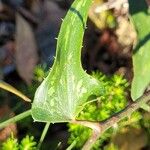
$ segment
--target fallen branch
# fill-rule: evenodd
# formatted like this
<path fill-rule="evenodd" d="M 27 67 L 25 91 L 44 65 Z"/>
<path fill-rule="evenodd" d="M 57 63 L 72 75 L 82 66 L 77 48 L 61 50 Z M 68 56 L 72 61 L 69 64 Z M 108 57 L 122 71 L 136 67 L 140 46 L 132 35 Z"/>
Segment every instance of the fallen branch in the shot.
<path fill-rule="evenodd" d="M 112 127 L 112 126 L 120 121 L 125 118 L 131 116 L 132 113 L 140 108 L 141 108 L 141 104 L 148 104 L 146 103 L 150 102 L 150 91 L 149 91 L 144 94 L 144 95 L 139 98 L 134 102 L 132 102 L 126 107 L 124 109 L 117 113 L 112 116 L 106 120 L 103 121 L 99 123 L 100 122 L 83 121 L 76 120 L 71 122 L 77 124 L 78 124 L 91 128 L 93 130 L 92 133 L 91 137 L 89 138 L 83 147 L 82 150 L 90 150 L 93 145 L 106 130 Z"/>

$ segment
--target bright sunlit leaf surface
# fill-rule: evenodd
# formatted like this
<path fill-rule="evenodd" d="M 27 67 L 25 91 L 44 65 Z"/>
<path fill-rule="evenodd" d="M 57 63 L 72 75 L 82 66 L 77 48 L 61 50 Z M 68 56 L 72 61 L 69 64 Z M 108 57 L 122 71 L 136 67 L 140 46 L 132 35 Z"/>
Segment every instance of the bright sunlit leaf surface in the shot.
<path fill-rule="evenodd" d="M 100 95 L 103 90 L 101 83 L 94 78 L 89 75 L 82 69 L 81 60 L 81 52 L 83 36 L 85 28 L 89 8 L 93 0 L 75 0 L 68 12 L 62 24 L 58 38 L 56 54 L 56 58 L 53 66 L 49 74 L 36 91 L 34 100 L 32 106 L 32 116 L 35 121 L 56 123 L 57 122 L 68 122 L 74 119 L 82 109 L 88 99 L 90 95 Z"/>

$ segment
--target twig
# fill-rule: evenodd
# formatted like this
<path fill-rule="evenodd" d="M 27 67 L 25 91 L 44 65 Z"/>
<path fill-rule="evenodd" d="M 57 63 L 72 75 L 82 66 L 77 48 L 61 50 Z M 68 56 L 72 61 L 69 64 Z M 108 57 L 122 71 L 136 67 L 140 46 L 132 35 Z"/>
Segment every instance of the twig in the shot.
<path fill-rule="evenodd" d="M 115 114 L 106 120 L 103 121 L 99 123 L 99 122 L 82 121 L 77 121 L 79 120 L 73 121 L 71 122 L 77 124 L 78 124 L 91 128 L 93 131 L 91 136 L 87 141 L 83 147 L 82 150 L 90 150 L 93 145 L 105 131 L 126 117 L 132 116 L 131 115 L 132 113 L 140 108 L 143 103 L 145 104 L 149 102 L 150 100 L 150 91 L 147 92 L 142 96 L 136 100 L 137 101 L 131 103 L 125 108 L 121 111 Z"/>
<path fill-rule="evenodd" d="M 97 140 L 101 132 L 101 127 L 99 123 L 100 122 L 95 122 L 85 121 L 75 120 L 70 123 L 72 123 L 82 125 L 88 127 L 92 129 L 92 134 L 90 138 L 89 137 L 88 141 L 83 148 L 83 150 L 88 150 Z"/>
<path fill-rule="evenodd" d="M 98 139 L 101 133 L 102 132 L 97 132 L 94 130 L 93 129 L 92 134 L 88 140 L 83 147 L 82 150 L 90 150 L 91 148 L 95 143 Z"/>
<path fill-rule="evenodd" d="M 142 96 L 136 100 L 136 101 L 129 104 L 126 108 L 119 112 L 114 115 L 108 119 L 101 123 L 100 124 L 102 128 L 102 132 L 104 132 L 115 124 L 117 123 L 126 117 L 132 116 L 131 115 L 132 113 L 140 108 L 141 108 L 142 105 L 140 104 L 145 104 L 149 102 L 150 100 L 150 91 L 147 92 Z"/>
<path fill-rule="evenodd" d="M 90 128 L 97 132 L 101 132 L 101 130 L 99 122 L 85 121 L 75 120 L 70 123 L 82 125 Z"/>

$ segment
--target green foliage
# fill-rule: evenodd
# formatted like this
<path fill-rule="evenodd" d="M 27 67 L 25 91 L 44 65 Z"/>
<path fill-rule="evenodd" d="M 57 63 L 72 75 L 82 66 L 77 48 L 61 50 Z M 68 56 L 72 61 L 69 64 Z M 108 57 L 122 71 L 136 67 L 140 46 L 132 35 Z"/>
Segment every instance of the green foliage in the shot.
<path fill-rule="evenodd" d="M 75 0 L 68 12 L 62 24 L 59 34 L 58 38 L 56 54 L 56 58 L 53 66 L 49 74 L 36 91 L 34 99 L 32 106 L 32 116 L 35 121 L 56 123 L 57 122 L 68 122 L 75 119 L 78 114 L 82 110 L 88 99 L 92 95 L 100 95 L 103 91 L 103 87 L 101 83 L 97 80 L 91 76 L 86 73 L 83 69 L 81 65 L 81 52 L 83 36 L 86 22 L 88 14 L 88 10 L 93 0 L 83 1 L 79 0 Z"/>
<path fill-rule="evenodd" d="M 36 142 L 34 141 L 34 137 L 32 136 L 28 136 L 28 135 L 24 138 L 23 138 L 21 142 L 19 148 L 20 146 L 20 150 L 36 150 Z"/>
<path fill-rule="evenodd" d="M 119 124 L 118 128 L 122 129 L 120 128 L 124 127 L 129 126 L 133 128 L 141 128 L 141 125 L 139 121 L 140 120 L 142 119 L 142 114 L 140 112 L 136 111 L 134 112 L 133 112 L 131 116 L 127 117 L 121 121 L 120 120 Z"/>
<path fill-rule="evenodd" d="M 146 88 L 150 82 L 150 76 L 149 78 L 150 72 L 150 39 L 150 15 L 148 5 L 147 5 L 145 0 L 139 0 L 137 4 L 137 0 L 129 0 L 129 5 L 131 17 L 131 21 L 133 21 L 133 23 L 137 32 L 138 42 L 133 52 L 133 63 L 134 77 L 132 82 L 131 95 L 133 99 L 134 100 L 135 100 L 143 94 Z"/>
<path fill-rule="evenodd" d="M 11 137 L 6 140 L 8 141 L 6 141 L 2 144 L 2 148 L 0 149 L 5 150 L 19 150 L 18 143 L 17 139 L 14 138 L 12 134 Z"/>
<path fill-rule="evenodd" d="M 115 75 L 111 77 L 108 77 L 102 74 L 103 73 L 95 72 L 97 73 L 93 73 L 93 76 L 103 83 L 104 83 L 105 87 L 105 92 L 102 96 L 95 98 L 98 100 L 91 103 L 87 104 L 83 110 L 79 115 L 77 119 L 82 120 L 98 121 L 102 121 L 108 118 L 113 114 L 121 110 L 126 106 L 127 102 L 126 98 L 126 94 L 125 90 L 128 86 L 129 85 L 126 80 L 121 76 Z M 69 131 L 71 134 L 68 142 L 69 144 L 76 140 L 77 144 L 76 143 L 76 148 L 81 148 L 85 142 L 89 137 L 91 133 L 91 129 L 78 125 L 73 124 L 69 124 Z M 114 130 L 110 129 L 108 131 L 104 133 L 100 139 L 96 142 L 93 148 L 94 149 L 98 149 L 103 142 L 104 141 L 109 138 L 110 138 L 113 131 Z"/>
<path fill-rule="evenodd" d="M 47 75 L 48 75 L 47 66 L 48 65 L 45 64 L 41 65 L 37 65 L 34 70 L 34 80 L 37 82 L 42 82 Z"/>
<path fill-rule="evenodd" d="M 0 149 L 5 150 L 35 150 L 37 149 L 36 146 L 37 145 L 35 141 L 34 142 L 34 137 L 32 136 L 28 136 L 28 135 L 24 138 L 21 140 L 20 144 L 19 144 L 17 139 L 13 137 L 13 135 L 5 141 L 2 145 L 2 148 Z"/>

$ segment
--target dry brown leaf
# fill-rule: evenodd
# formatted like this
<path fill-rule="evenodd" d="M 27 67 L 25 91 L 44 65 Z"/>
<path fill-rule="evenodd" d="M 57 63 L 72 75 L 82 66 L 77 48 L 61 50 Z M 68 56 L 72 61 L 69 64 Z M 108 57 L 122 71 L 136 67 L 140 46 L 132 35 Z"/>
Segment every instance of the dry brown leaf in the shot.
<path fill-rule="evenodd" d="M 131 45 L 135 42 L 137 37 L 136 34 L 134 27 L 132 26 L 128 20 L 128 18 L 124 17 L 120 17 L 122 16 L 118 17 L 118 27 L 116 31 L 116 34 L 118 38 L 118 42 L 123 46 L 127 46 Z"/>
<path fill-rule="evenodd" d="M 19 74 L 22 79 L 28 84 L 30 84 L 32 80 L 33 76 L 33 72 L 34 68 L 37 63 L 38 59 L 37 48 L 34 35 L 32 29 L 30 25 L 22 16 L 17 13 L 16 18 L 17 31 L 16 32 L 16 55 L 15 53 L 16 61 L 16 67 Z"/>
<path fill-rule="evenodd" d="M 105 2 L 103 0 L 94 0 L 93 4 L 90 9 L 89 12 L 89 17 L 94 24 L 95 24 L 98 29 L 102 29 L 106 27 L 106 25 L 107 13 L 104 11 L 103 11 L 99 13 L 95 13 L 95 10 L 98 5 L 101 5 Z"/>

